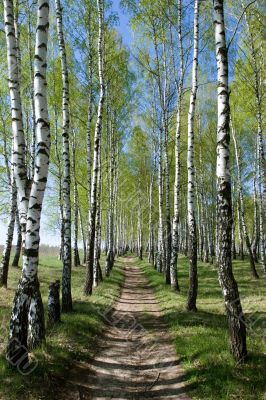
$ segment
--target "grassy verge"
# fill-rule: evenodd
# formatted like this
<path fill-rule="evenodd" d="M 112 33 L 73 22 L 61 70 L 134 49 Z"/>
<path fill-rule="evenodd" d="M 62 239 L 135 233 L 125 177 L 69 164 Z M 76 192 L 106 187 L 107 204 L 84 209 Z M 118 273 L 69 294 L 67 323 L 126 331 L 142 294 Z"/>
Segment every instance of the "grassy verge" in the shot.
<path fill-rule="evenodd" d="M 220 289 L 217 279 L 217 272 L 214 267 L 203 263 L 198 264 L 199 280 L 198 313 L 189 313 L 185 311 L 186 298 L 188 287 L 188 262 L 185 257 L 181 257 L 178 262 L 179 275 L 181 294 L 172 293 L 169 287 L 164 282 L 164 277 L 158 273 L 146 262 L 137 262 L 144 272 L 154 290 L 161 307 L 172 331 L 177 353 L 181 360 L 186 373 L 187 379 L 193 388 L 190 394 L 193 399 L 218 400 L 228 399 L 259 400 L 266 399 L 266 381 L 265 377 L 266 365 L 266 295 L 265 280 L 262 276 L 259 281 L 255 281 L 250 278 L 248 262 L 234 261 L 234 272 L 238 282 L 248 330 L 248 341 L 249 359 L 245 366 L 236 365 L 228 350 L 228 338 L 227 323 L 224 313 L 224 307 Z"/>
<path fill-rule="evenodd" d="M 28 376 L 24 376 L 10 369 L 6 362 L 4 354 L 11 308 L 14 294 L 20 274 L 20 270 L 10 267 L 9 284 L 8 290 L 1 288 L 0 293 L 0 399 L 40 399 L 47 398 L 52 399 L 53 385 L 53 378 L 62 375 L 73 360 L 87 360 L 93 355 L 95 340 L 102 330 L 104 325 L 104 314 L 109 308 L 118 294 L 123 280 L 123 274 L 121 268 L 121 263 L 117 261 L 111 277 L 106 279 L 94 292 L 93 296 L 89 298 L 83 296 L 82 292 L 85 275 L 85 267 L 74 268 L 72 278 L 72 292 L 75 312 L 62 315 L 62 322 L 52 329 L 48 330 L 46 344 L 35 352 L 34 356 L 38 363 L 36 369 Z M 62 264 L 56 257 L 46 256 L 40 258 L 40 274 L 41 288 L 45 309 L 47 313 L 47 295 L 49 283 L 56 279 L 61 279 Z"/>

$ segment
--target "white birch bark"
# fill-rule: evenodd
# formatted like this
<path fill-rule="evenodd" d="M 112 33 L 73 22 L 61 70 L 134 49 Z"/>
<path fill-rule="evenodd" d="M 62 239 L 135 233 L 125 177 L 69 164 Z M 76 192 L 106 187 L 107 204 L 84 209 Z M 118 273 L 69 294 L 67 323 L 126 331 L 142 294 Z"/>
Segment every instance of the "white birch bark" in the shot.
<path fill-rule="evenodd" d="M 170 270 L 170 274 L 171 286 L 173 290 L 179 291 L 179 286 L 177 274 L 177 262 L 179 238 L 178 225 L 179 227 L 180 201 L 179 195 L 180 189 L 180 147 L 181 125 L 181 115 L 182 107 L 183 91 L 184 71 L 183 48 L 182 25 L 182 0 L 178 0 L 178 31 L 180 64 L 179 69 L 180 69 L 179 76 L 178 95 L 176 117 L 175 147 L 175 171 L 174 194 L 174 214 L 173 218 L 172 239 L 172 250 Z"/>
<path fill-rule="evenodd" d="M 63 181 L 62 185 L 63 201 L 64 227 L 64 242 L 63 263 L 62 286 L 62 311 L 67 312 L 72 310 L 71 278 L 71 269 L 72 265 L 71 256 L 71 203 L 70 196 L 71 174 L 70 160 L 69 139 L 69 88 L 68 69 L 65 45 L 62 18 L 62 10 L 60 0 L 55 0 L 56 11 L 57 33 L 60 52 L 62 80 L 63 84 L 62 102 L 63 122 L 62 132 L 63 140 Z"/>
<path fill-rule="evenodd" d="M 113 216 L 114 210 L 114 179 L 115 157 L 114 132 L 113 125 L 110 128 L 110 113 L 108 113 L 107 130 L 109 133 L 108 137 L 109 145 L 109 167 L 108 169 L 109 175 L 108 179 L 109 183 L 109 198 L 108 221 L 108 242 L 106 262 L 105 268 L 106 276 L 110 276 L 109 275 L 113 267 L 114 259 L 114 214 Z"/>
<path fill-rule="evenodd" d="M 7 178 L 9 187 L 10 195 L 10 208 L 9 217 L 4 248 L 1 261 L 0 268 L 0 287 L 7 287 L 8 273 L 13 239 L 16 213 L 17 209 L 17 191 L 14 178 L 13 165 L 13 150 L 12 148 L 11 172 L 10 170 L 8 149 L 7 148 L 7 135 L 6 128 L 4 122 L 3 131 L 4 129 L 3 146 L 3 153 L 5 164 Z"/>
<path fill-rule="evenodd" d="M 28 204 L 27 187 L 28 183 L 25 162 L 26 147 L 25 142 L 23 126 L 22 107 L 20 91 L 19 70 L 19 66 L 17 54 L 17 42 L 15 32 L 13 4 L 12 0 L 4 0 L 4 11 L 5 29 L 7 49 L 8 73 L 8 80 L 11 103 L 12 127 L 14 142 L 13 144 L 14 148 L 13 155 L 14 175 L 18 192 L 18 206 L 23 236 L 23 241 L 25 235 L 27 216 Z"/>
<path fill-rule="evenodd" d="M 10 325 L 7 358 L 12 364 L 14 358 L 21 354 L 27 356 L 27 348 L 39 344 L 44 338 L 44 326 L 43 309 L 39 287 L 38 276 L 38 266 L 40 221 L 43 199 L 47 181 L 50 146 L 50 130 L 48 117 L 46 71 L 47 65 L 47 48 L 49 21 L 49 3 L 45 0 L 38 0 L 34 74 L 34 90 L 36 109 L 36 125 L 37 145 L 35 170 L 29 198 L 26 198 L 27 187 L 25 167 L 20 166 L 20 162 L 24 161 L 25 143 L 22 124 L 21 102 L 17 77 L 17 60 L 16 55 L 12 53 L 14 37 L 14 26 L 12 2 L 5 0 L 4 4 L 5 12 L 6 41 L 8 50 L 8 63 L 10 82 L 10 92 L 13 121 L 12 125 L 14 145 L 14 170 L 20 199 L 20 219 L 26 226 L 24 230 L 25 238 L 22 275 L 15 296 Z M 16 114 L 19 118 L 14 121 Z M 24 193 L 25 199 L 20 196 Z M 15 159 L 19 162 L 17 166 Z"/>
<path fill-rule="evenodd" d="M 189 283 L 189 287 L 187 303 L 187 310 L 192 311 L 197 311 L 196 304 L 198 284 L 197 269 L 197 237 L 195 211 L 195 181 L 194 158 L 194 128 L 193 128 L 196 104 L 196 100 L 198 83 L 198 53 L 199 31 L 199 1 L 195 0 L 194 7 L 194 51 L 193 56 L 192 79 L 192 87 L 190 96 L 190 100 L 188 116 L 188 144 L 187 159 L 188 181 L 187 201 L 188 235 L 188 255 L 190 264 Z"/>
<path fill-rule="evenodd" d="M 80 261 L 78 245 L 79 225 L 79 214 L 78 193 L 78 189 L 76 175 L 76 131 L 73 131 L 72 155 L 72 164 L 73 184 L 74 188 L 73 189 L 73 196 L 74 200 L 73 204 L 74 210 L 74 250 L 73 248 L 74 256 L 74 265 L 75 267 L 80 266 Z"/>
<path fill-rule="evenodd" d="M 251 247 L 250 239 L 248 234 L 245 216 L 245 208 L 243 194 L 242 182 L 240 165 L 239 160 L 239 154 L 238 149 L 235 132 L 232 122 L 231 123 L 231 129 L 235 152 L 235 156 L 237 169 L 238 187 L 239 200 L 240 210 L 241 220 L 243 229 L 243 233 L 245 238 L 247 249 L 249 253 L 250 264 L 250 268 L 251 274 L 253 278 L 257 279 L 259 278 L 258 273 L 257 273 L 255 264 Z"/>
<path fill-rule="evenodd" d="M 257 132 L 258 142 L 258 176 L 259 198 L 259 220 L 260 242 L 260 254 L 261 262 L 265 276 L 266 276 L 266 264 L 265 231 L 264 227 L 265 223 L 266 207 L 266 163 L 264 149 L 263 129 L 262 104 L 262 99 L 260 87 L 260 79 L 256 53 L 254 41 L 254 35 L 251 28 L 247 12 L 245 9 L 245 18 L 248 30 L 250 47 L 251 47 L 251 55 L 252 67 L 255 81 L 254 86 L 254 91 L 256 106 L 256 116 L 258 128 L 258 134 Z M 242 6 L 244 9 L 244 4 L 242 1 Z"/>
<path fill-rule="evenodd" d="M 218 85 L 217 94 L 218 111 L 217 134 L 217 239 L 217 256 L 218 276 L 224 298 L 225 306 L 228 318 L 232 353 L 238 362 L 243 362 L 247 356 L 246 341 L 246 330 L 244 318 L 237 285 L 233 275 L 231 253 L 232 227 L 231 186 L 230 177 L 229 154 L 230 131 L 229 130 L 230 117 L 229 98 L 228 75 L 228 66 L 227 49 L 225 36 L 224 13 L 224 7 L 223 0 L 213 0 L 215 37 Z"/>
<path fill-rule="evenodd" d="M 89 228 L 87 258 L 87 271 L 84 292 L 87 296 L 92 294 L 93 278 L 94 247 L 95 243 L 95 230 L 96 222 L 97 200 L 97 187 L 99 168 L 99 159 L 98 155 L 100 148 L 100 141 L 102 130 L 102 120 L 105 95 L 104 70 L 104 42 L 103 44 L 104 36 L 104 0 L 97 0 L 98 10 L 98 22 L 99 26 L 98 47 L 98 68 L 99 72 L 100 94 L 98 106 L 97 120 L 96 122 L 94 138 L 94 146 L 93 169 L 91 191 L 89 222 L 88 224 Z"/>

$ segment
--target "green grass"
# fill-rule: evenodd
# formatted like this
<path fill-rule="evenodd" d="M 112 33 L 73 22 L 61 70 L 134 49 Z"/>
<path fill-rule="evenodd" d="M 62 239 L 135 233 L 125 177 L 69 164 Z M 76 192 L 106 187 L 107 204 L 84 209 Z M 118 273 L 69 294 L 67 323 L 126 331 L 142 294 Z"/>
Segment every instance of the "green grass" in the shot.
<path fill-rule="evenodd" d="M 145 273 L 155 293 L 165 317 L 172 331 L 177 353 L 180 358 L 184 368 L 188 382 L 192 388 L 189 394 L 193 399 L 218 400 L 228 399 L 257 400 L 266 399 L 266 295 L 265 280 L 262 276 L 259 282 L 250 278 L 248 262 L 234 261 L 234 272 L 239 285 L 242 304 L 245 312 L 248 331 L 248 345 L 249 357 L 246 365 L 236 365 L 229 351 L 227 323 L 224 313 L 224 307 L 215 267 L 199 262 L 198 269 L 199 274 L 198 313 L 189 313 L 185 311 L 186 298 L 188 287 L 188 262 L 186 258 L 182 257 L 178 260 L 179 278 L 181 290 L 180 294 L 173 293 L 165 283 L 163 275 L 158 273 L 146 262 L 137 261 L 137 263 Z M 261 277 L 263 272 L 258 267 Z"/>
<path fill-rule="evenodd" d="M 85 275 L 85 267 L 73 268 L 72 279 L 72 291 L 74 306 L 74 312 L 67 314 L 62 314 L 62 322 L 52 329 L 47 330 L 46 344 L 33 353 L 38 363 L 37 368 L 28 376 L 23 376 L 8 367 L 4 356 L 5 351 L 10 314 L 15 291 L 20 274 L 20 269 L 10 267 L 8 290 L 1 288 L 0 293 L 0 399 L 52 399 L 54 377 L 63 375 L 67 368 L 74 360 L 87 361 L 92 357 L 95 349 L 95 340 L 102 330 L 104 325 L 104 314 L 111 306 L 120 289 L 123 279 L 123 274 L 121 268 L 121 263 L 117 261 L 111 277 L 107 279 L 96 289 L 91 297 L 85 297 L 82 293 Z M 50 282 L 61 278 L 62 264 L 53 256 L 41 256 L 39 273 L 45 310 L 47 314 L 47 299 L 48 287 Z"/>

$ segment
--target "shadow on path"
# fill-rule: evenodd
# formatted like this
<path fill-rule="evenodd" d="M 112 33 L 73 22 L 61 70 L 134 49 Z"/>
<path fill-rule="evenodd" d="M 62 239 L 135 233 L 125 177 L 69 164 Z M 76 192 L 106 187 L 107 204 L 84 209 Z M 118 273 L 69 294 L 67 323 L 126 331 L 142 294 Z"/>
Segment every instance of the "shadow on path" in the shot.
<path fill-rule="evenodd" d="M 58 394 L 57 398 L 66 400 L 71 399 L 85 400 L 92 399 L 114 399 L 118 400 L 129 399 L 133 400 L 150 399 L 177 399 L 190 400 L 186 393 L 189 389 L 184 373 L 180 366 L 168 331 L 168 327 L 164 320 L 152 290 L 143 273 L 138 267 L 134 266 L 131 259 L 125 259 L 125 281 L 119 297 L 112 308 L 104 316 L 106 324 L 106 329 L 98 340 L 98 350 L 94 358 L 90 363 L 82 362 L 76 362 L 69 371 L 68 375 Z"/>

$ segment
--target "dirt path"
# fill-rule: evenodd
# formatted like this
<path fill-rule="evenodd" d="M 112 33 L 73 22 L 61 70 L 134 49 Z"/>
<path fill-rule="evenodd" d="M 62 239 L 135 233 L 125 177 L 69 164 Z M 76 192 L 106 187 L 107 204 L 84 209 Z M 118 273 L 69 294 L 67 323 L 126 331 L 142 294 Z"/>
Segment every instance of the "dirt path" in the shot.
<path fill-rule="evenodd" d="M 153 293 L 144 275 L 139 268 L 134 266 L 133 260 L 126 258 L 125 263 L 125 280 L 120 297 L 115 304 L 111 312 L 106 316 L 107 326 L 104 333 L 98 342 L 98 350 L 97 354 L 90 364 L 76 363 L 70 372 L 65 389 L 64 399 L 107 399 L 123 400 L 128 399 L 136 400 L 147 399 L 177 399 L 190 400 L 185 393 L 185 377 L 175 353 L 174 347 L 171 343 L 167 326 L 164 321 Z"/>

